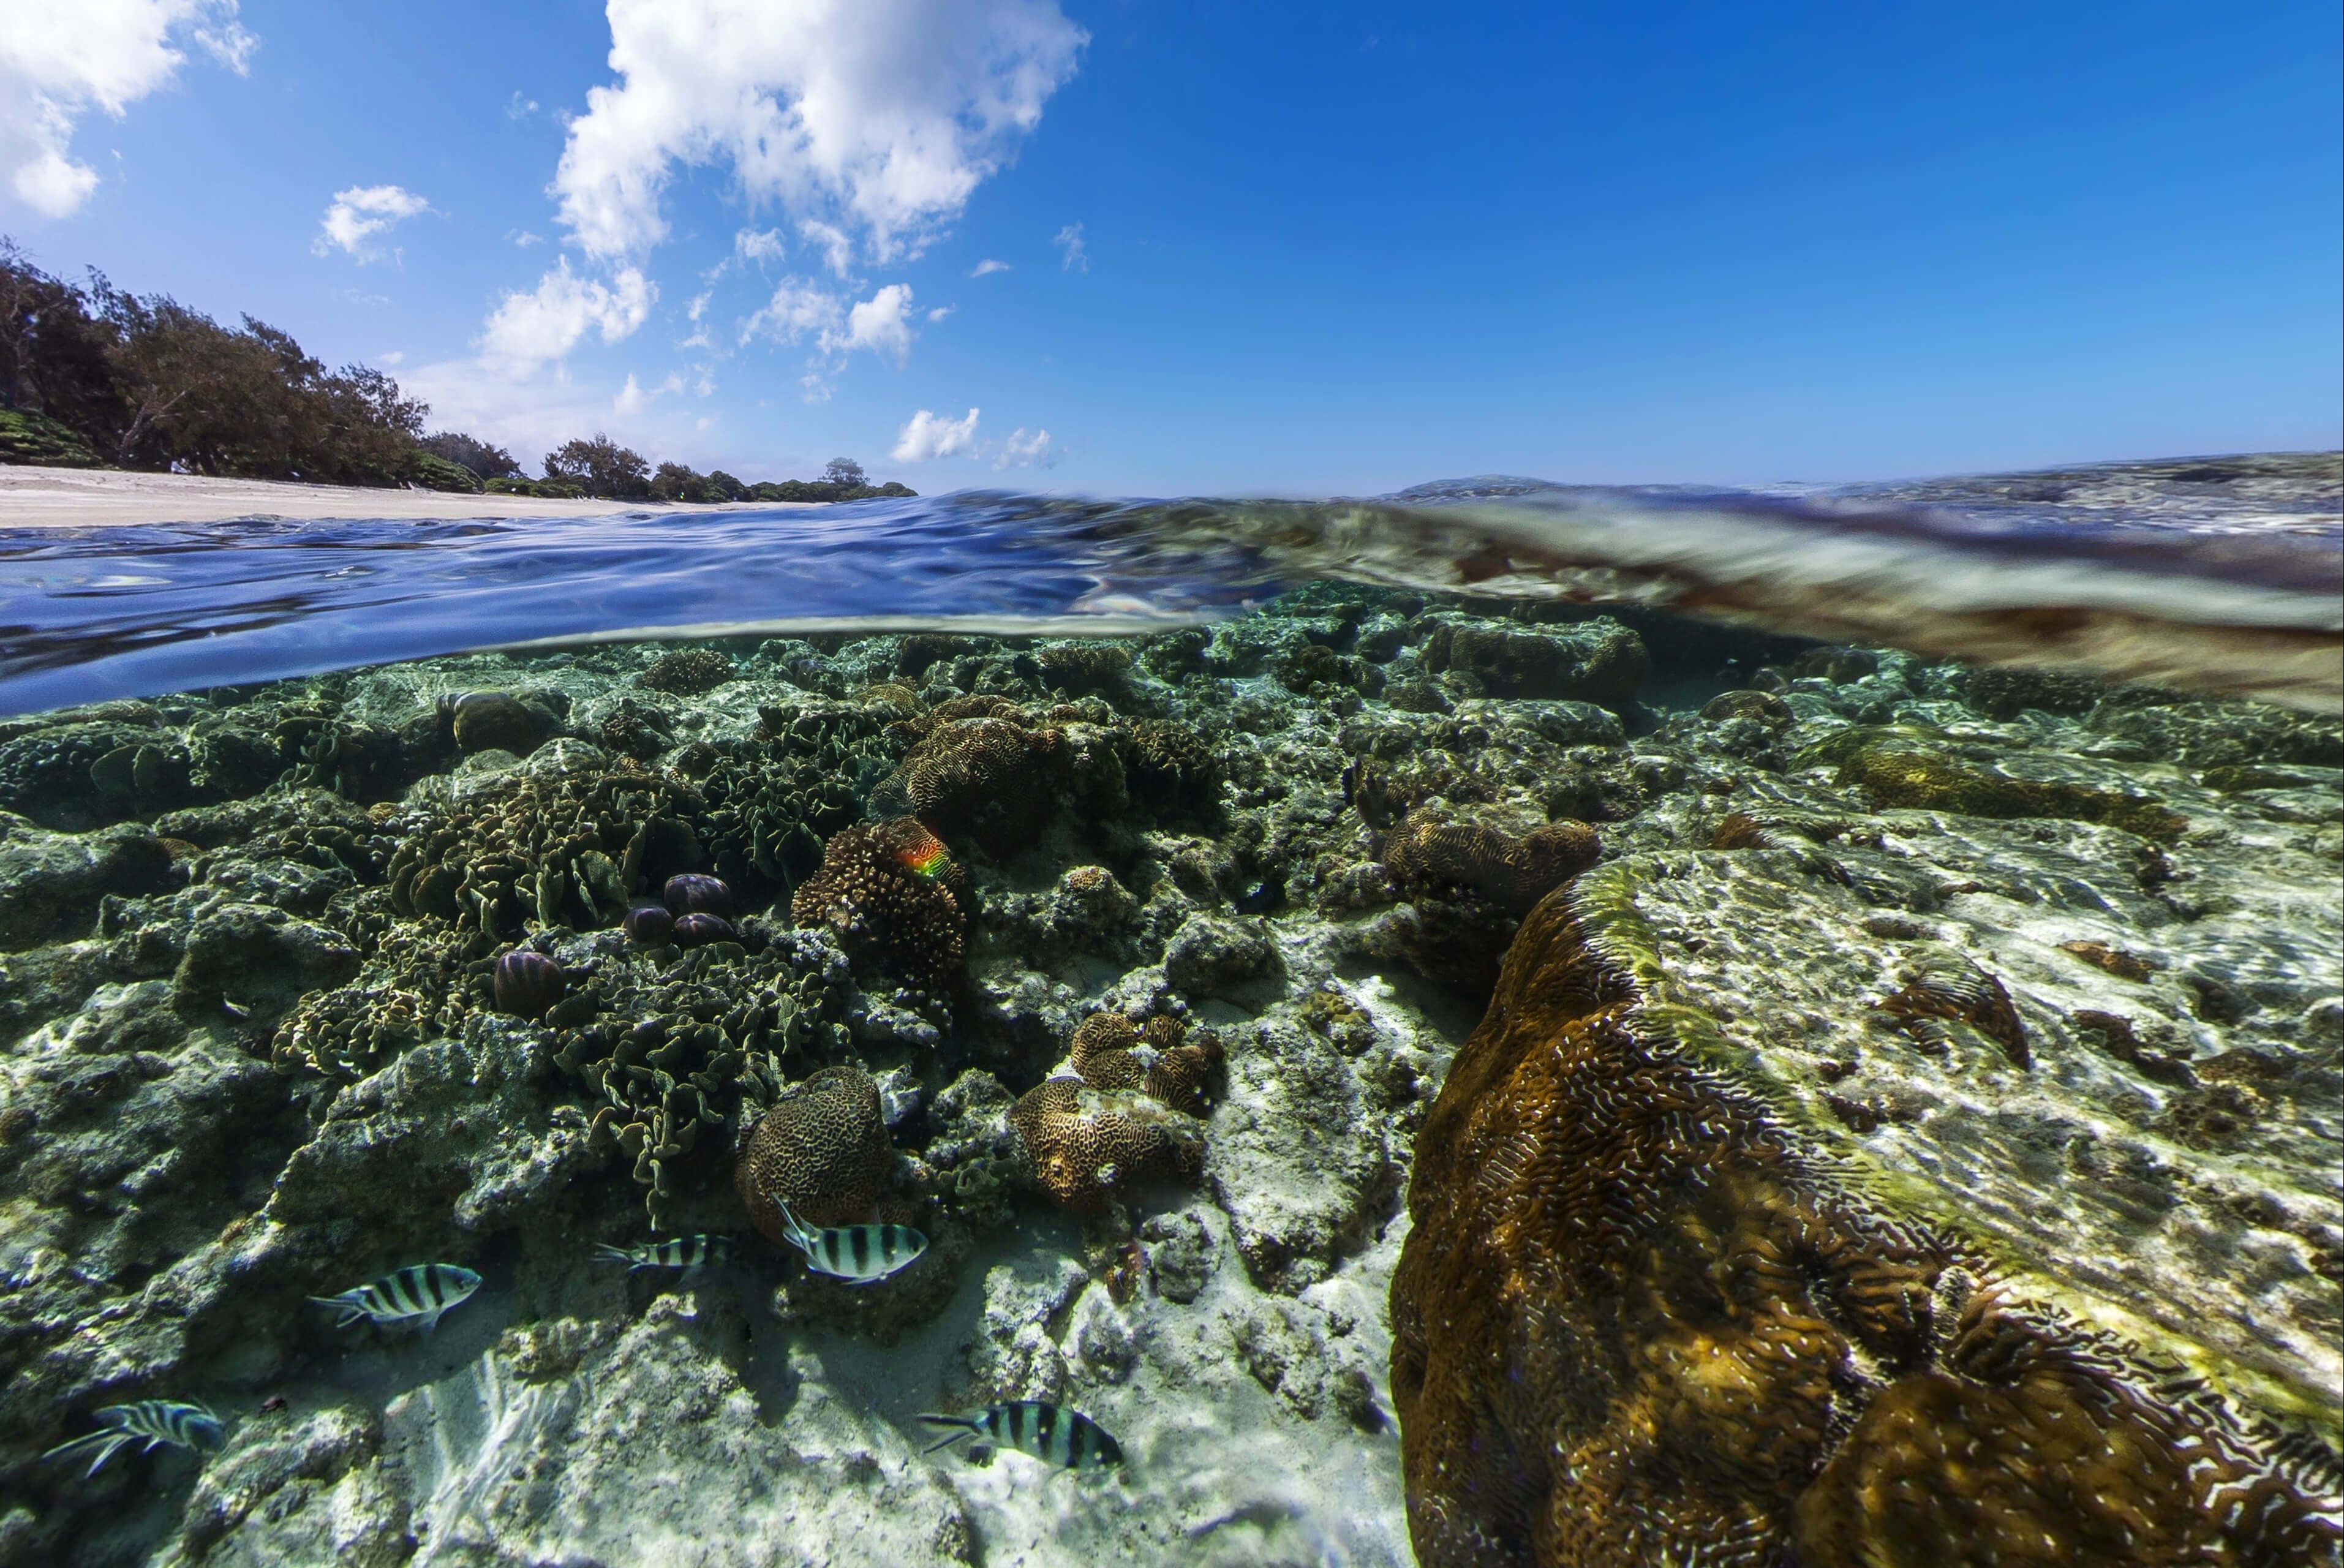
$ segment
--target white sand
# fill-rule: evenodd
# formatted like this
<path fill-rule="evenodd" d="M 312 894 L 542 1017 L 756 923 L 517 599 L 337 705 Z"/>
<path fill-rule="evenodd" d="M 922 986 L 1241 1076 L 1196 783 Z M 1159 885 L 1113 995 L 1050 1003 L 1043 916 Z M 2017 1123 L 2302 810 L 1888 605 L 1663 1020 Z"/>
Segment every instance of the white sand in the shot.
<path fill-rule="evenodd" d="M 646 510 L 722 511 L 724 506 L 558 500 L 207 478 L 186 475 L 25 466 L 0 466 L 0 528 L 219 521 L 248 518 L 291 519 L 386 518 L 416 520 L 596 515 Z M 813 504 L 758 502 L 734 505 Z"/>

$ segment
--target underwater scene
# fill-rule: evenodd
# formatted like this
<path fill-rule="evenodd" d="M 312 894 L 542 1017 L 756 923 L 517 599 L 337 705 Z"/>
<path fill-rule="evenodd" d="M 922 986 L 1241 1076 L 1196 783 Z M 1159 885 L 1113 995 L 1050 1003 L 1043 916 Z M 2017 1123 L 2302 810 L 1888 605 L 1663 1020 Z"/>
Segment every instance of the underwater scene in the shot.
<path fill-rule="evenodd" d="M 2344 1540 L 2344 459 L 2311 453 L 1823 491 L 1588 491 L 1487 478 L 1361 501 L 1114 502 L 1004 495 L 565 520 L 17 529 L 0 541 L 0 1568 L 55 1565 L 1514 1565 L 2332 1564 Z"/>

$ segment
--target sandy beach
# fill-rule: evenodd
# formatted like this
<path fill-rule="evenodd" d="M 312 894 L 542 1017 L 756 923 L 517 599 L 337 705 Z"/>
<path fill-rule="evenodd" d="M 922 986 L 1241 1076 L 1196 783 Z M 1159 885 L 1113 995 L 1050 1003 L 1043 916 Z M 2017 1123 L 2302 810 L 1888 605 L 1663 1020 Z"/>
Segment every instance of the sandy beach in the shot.
<path fill-rule="evenodd" d="M 252 519 L 387 518 L 420 520 L 507 519 L 608 514 L 644 510 L 718 511 L 755 507 L 820 504 L 757 502 L 700 505 L 559 500 L 208 478 L 190 475 L 25 466 L 0 466 L 0 528 L 204 522 Z"/>

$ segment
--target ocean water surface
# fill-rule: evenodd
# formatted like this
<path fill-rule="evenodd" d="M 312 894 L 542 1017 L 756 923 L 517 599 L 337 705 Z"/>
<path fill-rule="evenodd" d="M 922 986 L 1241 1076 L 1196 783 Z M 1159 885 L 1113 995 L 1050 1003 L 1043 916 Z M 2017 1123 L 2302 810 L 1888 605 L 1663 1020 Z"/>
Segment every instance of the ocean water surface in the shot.
<path fill-rule="evenodd" d="M 1487 1564 L 2336 1562 L 2344 1521 L 2344 458 L 2282 453 L 1857 487 L 1586 489 L 1486 477 L 1361 500 L 1093 501 L 986 492 L 860 505 L 464 522 L 268 521 L 0 533 L 0 1563 Z"/>

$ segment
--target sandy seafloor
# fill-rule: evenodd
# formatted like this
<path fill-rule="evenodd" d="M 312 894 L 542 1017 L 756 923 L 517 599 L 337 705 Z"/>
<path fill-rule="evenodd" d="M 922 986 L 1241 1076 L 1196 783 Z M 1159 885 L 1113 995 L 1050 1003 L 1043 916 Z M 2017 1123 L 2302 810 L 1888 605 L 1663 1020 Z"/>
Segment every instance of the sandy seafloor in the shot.
<path fill-rule="evenodd" d="M 466 656 L 0 722 L 0 1563 L 1397 1564 L 1410 1562 L 1389 1391 L 1386 1296 L 1401 1244 L 1411 1136 L 1479 1008 L 1514 913 L 1393 847 L 1432 822 L 1521 837 L 1549 820 L 1586 820 L 1642 903 L 1679 986 L 1874 1160 L 1944 1182 L 1976 1231 L 2134 1333 L 2205 1350 L 2246 1396 L 2311 1405 L 2344 1371 L 2344 1215 L 2337 1186 L 2344 1012 L 2334 893 L 2344 859 L 2344 738 L 2330 718 L 1733 633 L 1692 623 L 1325 585 L 1219 626 L 1118 643 L 874 636 Z M 794 1254 L 751 1234 L 730 1167 L 756 1118 L 758 1049 L 790 1080 L 850 1062 L 877 1075 L 892 1151 L 883 1202 L 934 1233 L 934 1252 L 897 1280 L 859 1291 L 808 1280 Z M 1066 1063 L 1075 1028 L 1101 1011 L 1213 1030 L 1227 1061 L 1207 1115 L 1150 1110 L 1204 1151 L 1194 1172 L 1122 1186 L 1087 1219 L 1042 1192 L 1008 1106 Z M 784 846 L 920 804 L 965 872 L 965 983 L 907 989 L 894 955 L 791 918 Z M 687 1285 L 595 1266 L 591 1247 L 650 1236 L 641 1162 L 581 1027 L 727 1030 L 702 1137 L 667 1159 L 666 1225 L 742 1234 L 740 1263 Z M 652 795 L 692 826 L 698 870 L 745 855 L 740 945 L 647 951 L 613 931 L 609 880 Z M 1025 1456 L 923 1455 L 917 1414 L 1009 1397 L 1062 1400 L 1113 1431 L 1130 1462 L 1110 1477 L 1054 1477 Z M 335 1331 L 303 1299 L 425 1259 L 466 1263 L 486 1282 L 431 1338 Z M 37 1456 L 129 1398 L 203 1399 L 229 1420 L 222 1453 L 124 1456 L 90 1480 Z M 2030 1036 L 2031 1066 L 1969 1033 L 1923 1040 L 1884 1027 L 1876 1005 L 1919 972 L 1958 962 L 1995 976 Z M 1868 794 L 1864 748 L 1909 749 L 2046 790 L 2018 813 Z M 582 1016 L 530 1023 L 487 1006 L 485 965 L 519 940 L 556 956 L 597 1000 Z M 412 913 L 421 863 L 461 866 L 465 896 Z M 2137 797 L 2181 824 L 2148 835 L 2096 818 Z M 621 829 L 592 864 L 574 833 L 590 796 Z M 458 729 L 463 693 L 505 693 L 502 728 Z"/>

